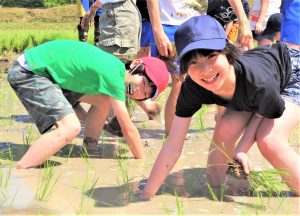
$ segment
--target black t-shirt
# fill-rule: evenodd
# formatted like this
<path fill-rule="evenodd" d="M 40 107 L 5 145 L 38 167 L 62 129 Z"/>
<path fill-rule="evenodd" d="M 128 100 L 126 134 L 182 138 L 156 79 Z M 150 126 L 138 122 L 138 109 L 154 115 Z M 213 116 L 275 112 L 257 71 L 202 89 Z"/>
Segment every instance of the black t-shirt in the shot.
<path fill-rule="evenodd" d="M 180 117 L 190 117 L 200 109 L 203 104 L 216 104 L 240 111 L 254 112 L 266 118 L 277 118 L 281 116 L 285 108 L 285 104 L 280 94 L 289 80 L 291 72 L 291 63 L 288 50 L 284 44 L 278 43 L 271 46 L 273 47 L 260 47 L 244 52 L 238 61 L 234 64 L 234 68 L 236 76 L 236 85 L 233 97 L 230 101 L 224 99 L 205 89 L 197 84 L 188 76 L 182 86 L 177 102 L 176 111 L 176 115 Z"/>
<path fill-rule="evenodd" d="M 146 0 L 137 0 L 136 4 L 141 14 L 142 20 L 143 21 L 150 21 L 148 10 L 147 4 Z"/>
<path fill-rule="evenodd" d="M 228 1 L 229 0 L 208 0 L 208 4 L 207 15 L 209 15 L 211 16 L 220 22 L 222 26 L 224 26 L 228 23 L 237 19 L 237 17 Z M 250 13 L 250 8 L 247 0 L 241 0 L 246 16 L 249 17 Z"/>

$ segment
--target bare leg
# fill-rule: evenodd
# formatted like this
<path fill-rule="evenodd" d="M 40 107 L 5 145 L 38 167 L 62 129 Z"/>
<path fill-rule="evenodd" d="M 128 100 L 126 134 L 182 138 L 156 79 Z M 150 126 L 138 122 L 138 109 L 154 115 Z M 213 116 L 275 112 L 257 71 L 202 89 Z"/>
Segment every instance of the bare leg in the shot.
<path fill-rule="evenodd" d="M 300 193 L 300 158 L 298 154 L 290 147 L 288 141 L 288 137 L 293 128 L 299 123 L 300 119 L 300 111 L 299 107 L 287 101 L 286 102 L 286 108 L 283 114 L 280 118 L 276 119 L 264 119 L 259 128 L 257 134 L 257 144 L 262 154 L 273 166 L 276 169 L 287 171 L 287 173 L 282 175 L 282 177 L 288 186 L 292 189 L 299 195 Z"/>
<path fill-rule="evenodd" d="M 248 123 L 253 113 L 243 112 L 238 112 L 231 109 L 226 109 L 223 115 L 219 119 L 216 124 L 212 142 L 210 146 L 207 164 L 207 179 L 208 183 L 212 186 L 221 186 L 225 182 L 226 178 L 227 162 L 228 164 L 229 159 L 232 159 L 235 145 Z"/>
<path fill-rule="evenodd" d="M 217 105 L 216 104 L 217 110 L 215 116 L 215 120 L 217 123 L 217 120 L 221 117 L 225 110 L 225 107 Z"/>
<path fill-rule="evenodd" d="M 74 108 L 73 106 L 74 112 L 75 110 L 76 115 L 81 123 L 84 123 L 85 121 L 86 115 L 87 113 L 81 105 L 82 104 L 77 104 Z"/>
<path fill-rule="evenodd" d="M 177 73 L 171 73 L 172 84 L 172 88 L 170 93 L 166 102 L 165 109 L 165 128 L 167 136 L 169 134 L 173 119 L 175 115 L 175 112 L 177 100 L 180 90 L 182 82 L 178 79 L 178 77 Z"/>
<path fill-rule="evenodd" d="M 148 100 L 140 101 L 136 101 L 136 102 L 146 113 L 149 119 L 149 120 L 153 120 L 154 119 L 158 116 L 159 116 L 161 109 L 160 105 L 156 102 L 150 100 L 152 99 L 146 99 Z"/>
<path fill-rule="evenodd" d="M 36 140 L 18 163 L 16 164 L 16 168 L 27 168 L 36 166 L 41 164 L 48 158 L 54 154 L 63 147 L 67 144 L 71 142 L 79 133 L 81 128 L 80 123 L 78 119 L 74 113 L 71 113 L 64 117 L 56 123 L 56 129 L 42 135 Z"/>
<path fill-rule="evenodd" d="M 109 110 L 111 106 L 109 98 L 110 97 L 102 94 L 98 94 L 100 95 L 86 95 L 80 98 L 80 101 L 90 104 L 91 104 L 91 106 L 86 116 L 85 123 L 85 130 L 84 141 L 87 146 L 88 147 L 92 149 L 95 148 L 98 142 L 101 131 L 103 128 L 105 122 L 108 115 Z"/>

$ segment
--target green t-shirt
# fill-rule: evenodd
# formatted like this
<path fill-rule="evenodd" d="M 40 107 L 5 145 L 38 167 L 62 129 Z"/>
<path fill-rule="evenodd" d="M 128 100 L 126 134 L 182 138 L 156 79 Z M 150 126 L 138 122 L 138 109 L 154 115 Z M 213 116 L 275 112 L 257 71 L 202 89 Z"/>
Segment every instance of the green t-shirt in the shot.
<path fill-rule="evenodd" d="M 119 59 L 109 53 L 105 52 L 94 46 L 83 42 L 68 40 L 54 40 L 25 51 L 25 56 L 30 70 L 34 73 L 41 76 L 48 77 L 50 76 L 61 88 L 84 94 L 97 94 L 102 93 L 123 101 L 125 100 L 125 89 L 124 85 L 125 73 L 125 66 Z"/>

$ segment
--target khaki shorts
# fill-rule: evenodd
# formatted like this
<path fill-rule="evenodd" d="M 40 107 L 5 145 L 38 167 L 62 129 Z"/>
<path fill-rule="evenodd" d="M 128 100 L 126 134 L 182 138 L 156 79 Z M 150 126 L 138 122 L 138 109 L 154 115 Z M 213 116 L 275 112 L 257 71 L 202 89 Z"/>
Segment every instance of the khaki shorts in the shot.
<path fill-rule="evenodd" d="M 128 55 L 136 55 L 140 48 L 141 21 L 140 13 L 138 9 L 135 4 L 135 0 L 127 0 L 117 3 L 108 3 L 103 5 L 103 12 L 100 18 L 99 23 L 100 32 L 99 41 L 97 45 L 99 48 L 117 56 Z"/>

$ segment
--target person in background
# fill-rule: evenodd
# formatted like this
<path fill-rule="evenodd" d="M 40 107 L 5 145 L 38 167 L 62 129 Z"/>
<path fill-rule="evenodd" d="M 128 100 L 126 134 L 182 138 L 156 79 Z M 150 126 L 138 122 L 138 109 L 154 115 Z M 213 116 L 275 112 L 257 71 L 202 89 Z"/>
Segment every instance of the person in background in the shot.
<path fill-rule="evenodd" d="M 250 17 L 250 24 L 252 31 L 254 40 L 256 40 L 259 47 L 259 42 L 262 38 L 261 35 L 264 30 L 265 30 L 268 20 L 271 15 L 276 13 L 280 13 L 280 10 L 281 0 L 251 0 L 252 3 L 250 3 L 251 10 Z"/>
<path fill-rule="evenodd" d="M 100 33 L 99 40 L 96 46 L 103 50 L 108 52 L 116 56 L 120 59 L 126 61 L 135 58 L 137 53 L 140 49 L 141 22 L 141 18 L 140 13 L 134 1 L 128 0 L 96 0 L 89 9 L 86 14 L 83 18 L 81 22 L 81 28 L 85 30 L 87 29 L 91 20 L 95 17 L 97 10 L 101 7 L 103 7 L 103 12 L 99 19 L 99 23 Z"/>
<path fill-rule="evenodd" d="M 280 13 L 274 13 L 276 14 L 272 14 L 269 18 L 265 29 L 260 35 L 260 38 L 257 45 L 260 46 L 266 45 L 270 45 L 275 42 L 279 41 L 280 37 L 280 33 L 281 25 L 282 14 Z"/>
<path fill-rule="evenodd" d="M 141 16 L 139 10 L 135 4 L 135 1 L 127 0 L 99 0 L 94 2 L 94 3 L 84 17 L 81 23 L 81 27 L 86 30 L 88 24 L 95 14 L 97 9 L 102 6 L 104 12 L 99 21 L 100 27 L 100 34 L 99 41 L 96 46 L 116 56 L 123 61 L 126 62 L 131 59 L 135 58 L 140 50 L 141 19 Z M 146 113 L 149 119 L 153 119 L 160 114 L 160 105 L 150 100 L 140 101 L 134 100 Z M 105 130 L 117 136 L 123 136 L 120 126 L 116 117 L 111 114 L 108 120 L 108 124 L 105 125 Z M 131 102 L 127 101 L 127 106 L 130 113 L 133 111 L 128 104 Z M 145 19 L 147 19 L 147 14 L 143 14 Z M 144 26 L 148 24 L 145 21 Z"/>
<path fill-rule="evenodd" d="M 78 34 L 78 38 L 80 41 L 87 42 L 88 38 L 88 32 L 89 28 L 86 28 L 84 31 L 81 27 L 80 24 L 82 20 L 83 17 L 89 9 L 90 7 L 90 0 L 78 0 L 76 1 L 78 13 L 80 20 L 78 25 L 77 26 Z M 96 44 L 99 40 L 100 31 L 99 26 L 99 17 L 100 17 L 102 12 L 102 8 L 100 7 L 97 11 L 95 16 L 94 19 L 94 43 Z"/>
<path fill-rule="evenodd" d="M 193 116 L 204 104 L 217 104 L 227 107 L 225 113 L 217 121 L 209 150 L 207 165 L 207 183 L 211 186 L 223 186 L 226 179 L 227 164 L 229 159 L 239 161 L 242 165 L 245 173 L 249 174 L 253 168 L 247 156 L 248 151 L 255 142 L 261 153 L 272 165 L 275 169 L 283 170 L 282 177 L 288 186 L 299 196 L 300 190 L 300 156 L 289 146 L 288 139 L 289 134 L 300 121 L 300 67 L 299 56 L 294 56 L 294 51 L 284 43 L 276 43 L 270 47 L 264 46 L 241 53 L 237 47 L 227 41 L 226 34 L 221 24 L 209 15 L 193 17 L 182 24 L 175 33 L 175 43 L 180 61 L 181 72 L 188 75 L 181 88 L 176 107 L 176 114 L 173 120 L 170 133 L 155 162 L 146 185 L 141 193 L 136 194 L 140 200 L 151 199 L 156 193 L 161 185 L 180 157 L 187 132 Z"/>
<path fill-rule="evenodd" d="M 27 168 L 37 166 L 73 140 L 81 131 L 80 122 L 73 109 L 78 103 L 83 102 L 91 105 L 84 119 L 85 127 L 83 143 L 87 150 L 96 150 L 100 134 L 110 109 L 112 108 L 120 123 L 123 134 L 135 159 L 144 159 L 145 155 L 138 130 L 131 121 L 125 105 L 125 96 L 139 100 L 150 98 L 154 100 L 166 87 L 168 83 L 168 72 L 165 65 L 161 60 L 151 57 L 146 57 L 134 60 L 125 66 L 118 58 L 90 44 L 78 41 L 66 40 L 58 40 L 48 42 L 27 50 L 17 59 L 8 71 L 8 80 L 18 97 L 33 119 L 37 127 L 42 135 L 35 141 L 17 164 L 16 168 Z"/>
<path fill-rule="evenodd" d="M 193 1 L 193 4 L 188 1 L 181 1 L 173 0 L 167 1 L 147 0 L 149 14 L 152 26 L 153 35 L 151 41 L 151 56 L 157 57 L 159 55 L 169 59 L 172 65 L 177 65 L 177 67 L 172 67 L 171 73 L 172 85 L 171 91 L 168 97 L 165 108 L 165 130 L 167 135 L 169 134 L 171 125 L 175 114 L 176 103 L 183 79 L 185 79 L 179 75 L 180 70 L 179 69 L 178 62 L 175 51 L 172 45 L 174 42 L 174 34 L 179 25 L 191 17 L 207 13 L 207 11 L 209 0 Z M 246 46 L 252 49 L 252 34 L 247 17 L 243 8 L 242 1 L 228 0 L 235 13 L 241 22 L 242 32 L 241 40 L 240 44 L 242 47 Z"/>

